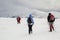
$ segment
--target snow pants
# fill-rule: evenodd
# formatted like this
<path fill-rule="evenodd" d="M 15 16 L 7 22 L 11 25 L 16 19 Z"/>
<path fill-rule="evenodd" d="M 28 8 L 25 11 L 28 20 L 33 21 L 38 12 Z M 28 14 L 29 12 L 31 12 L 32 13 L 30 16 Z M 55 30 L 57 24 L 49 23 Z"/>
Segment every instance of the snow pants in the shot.
<path fill-rule="evenodd" d="M 50 27 L 50 31 L 51 33 L 53 29 L 54 31 L 53 22 L 49 22 Z"/>
<path fill-rule="evenodd" d="M 32 25 L 28 25 L 29 30 L 29 34 L 32 33 Z"/>

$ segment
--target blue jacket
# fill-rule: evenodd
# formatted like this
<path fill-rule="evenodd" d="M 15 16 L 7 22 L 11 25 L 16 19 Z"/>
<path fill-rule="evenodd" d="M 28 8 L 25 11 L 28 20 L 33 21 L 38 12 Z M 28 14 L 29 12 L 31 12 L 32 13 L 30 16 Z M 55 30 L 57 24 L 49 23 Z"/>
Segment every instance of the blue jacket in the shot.
<path fill-rule="evenodd" d="M 30 14 L 28 18 L 30 17 L 32 21 L 33 25 L 34 23 L 34 21 L 32 15 Z"/>

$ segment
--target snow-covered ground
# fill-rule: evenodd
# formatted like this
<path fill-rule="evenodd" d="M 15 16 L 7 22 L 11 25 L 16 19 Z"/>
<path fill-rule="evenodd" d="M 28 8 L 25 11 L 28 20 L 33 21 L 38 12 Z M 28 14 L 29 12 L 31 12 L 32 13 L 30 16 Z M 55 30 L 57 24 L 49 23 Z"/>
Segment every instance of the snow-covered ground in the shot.
<path fill-rule="evenodd" d="M 33 26 L 33 32 L 30 36 L 28 33 L 28 28 L 27 23 L 26 19 L 27 20 L 26 18 L 22 18 L 21 20 L 21 24 L 17 24 L 16 19 L 17 18 L 0 18 L 0 40 L 60 40 L 60 19 L 56 19 L 55 24 L 54 22 L 55 31 L 51 32 L 49 32 L 49 26 L 47 20 L 48 19 L 43 18 L 39 19 L 41 18 L 34 18 L 34 22 L 35 22 Z"/>

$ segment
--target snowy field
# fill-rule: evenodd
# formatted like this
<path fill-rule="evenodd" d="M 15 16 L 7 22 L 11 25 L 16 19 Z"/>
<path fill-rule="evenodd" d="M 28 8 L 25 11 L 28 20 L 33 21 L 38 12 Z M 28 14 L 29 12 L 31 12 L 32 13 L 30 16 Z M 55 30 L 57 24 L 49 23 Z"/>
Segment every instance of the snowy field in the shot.
<path fill-rule="evenodd" d="M 35 18 L 34 17 L 34 22 L 35 22 L 33 26 L 33 32 L 30 36 L 28 33 L 28 28 L 26 18 L 22 18 L 21 20 L 21 24 L 17 24 L 16 19 L 17 18 L 0 18 L 0 40 L 60 40 L 60 19 L 56 19 L 55 24 L 54 22 L 55 31 L 51 32 L 49 32 L 49 26 L 47 20 L 48 19 L 42 18 L 43 19 Z"/>

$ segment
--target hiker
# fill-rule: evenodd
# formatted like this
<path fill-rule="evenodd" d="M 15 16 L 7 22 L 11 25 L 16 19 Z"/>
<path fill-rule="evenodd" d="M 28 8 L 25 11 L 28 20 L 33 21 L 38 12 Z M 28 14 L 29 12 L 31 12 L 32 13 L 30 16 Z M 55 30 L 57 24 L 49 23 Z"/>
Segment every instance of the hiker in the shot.
<path fill-rule="evenodd" d="M 20 23 L 21 18 L 18 16 L 17 19 L 17 23 Z"/>
<path fill-rule="evenodd" d="M 33 19 L 31 14 L 30 14 L 27 20 L 29 30 L 29 34 L 32 33 L 32 27 L 34 23 Z"/>
<path fill-rule="evenodd" d="M 55 20 L 54 14 L 53 16 L 50 12 L 47 18 L 50 28 L 49 26 L 50 30 L 51 33 L 53 29 L 54 31 L 54 28 L 53 24 Z"/>

